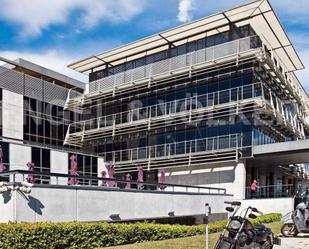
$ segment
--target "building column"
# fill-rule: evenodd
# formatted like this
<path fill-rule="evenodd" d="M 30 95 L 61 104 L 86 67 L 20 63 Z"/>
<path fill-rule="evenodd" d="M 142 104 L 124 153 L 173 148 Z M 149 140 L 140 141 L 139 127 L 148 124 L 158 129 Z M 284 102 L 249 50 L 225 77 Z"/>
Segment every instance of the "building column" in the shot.
<path fill-rule="evenodd" d="M 97 176 L 100 177 L 101 177 L 101 172 L 103 171 L 107 171 L 105 163 L 103 158 L 98 157 L 97 160 L 97 166 L 98 164 L 97 171 Z"/>
<path fill-rule="evenodd" d="M 14 139 L 23 140 L 23 122 L 24 116 L 23 107 L 24 109 L 23 102 L 23 95 L 22 95 L 8 91 L 4 89 L 2 91 L 2 133 L 3 137 L 13 138 Z"/>
<path fill-rule="evenodd" d="M 104 158 L 98 157 L 97 160 L 97 166 L 98 164 L 97 171 L 97 175 L 98 177 L 102 177 L 101 172 L 105 171 L 106 173 L 107 171 L 107 169 L 105 163 Z M 98 184 L 99 186 L 102 185 L 102 181 L 99 181 Z M 107 175 L 106 177 L 108 177 Z"/>
<path fill-rule="evenodd" d="M 10 168 L 9 169 L 10 171 L 15 170 L 28 170 L 26 164 L 31 161 L 31 147 L 23 145 L 15 144 L 9 144 L 9 164 Z M 17 175 L 16 180 L 17 182 L 26 180 L 24 179 L 23 179 L 21 175 Z"/>
<path fill-rule="evenodd" d="M 68 166 L 68 153 L 59 151 L 55 151 L 51 150 L 50 153 L 50 172 L 53 173 L 68 174 L 69 167 Z M 56 177 L 51 177 L 51 184 L 57 184 L 57 182 L 60 185 L 67 185 L 68 181 L 68 179 L 66 178 L 58 178 L 58 182 Z"/>
<path fill-rule="evenodd" d="M 236 164 L 235 171 L 234 169 L 235 176 L 233 184 L 233 189 L 234 189 L 233 193 L 234 195 L 234 199 L 238 200 L 242 200 L 245 199 L 246 189 L 246 167 L 245 162 L 239 162 Z"/>

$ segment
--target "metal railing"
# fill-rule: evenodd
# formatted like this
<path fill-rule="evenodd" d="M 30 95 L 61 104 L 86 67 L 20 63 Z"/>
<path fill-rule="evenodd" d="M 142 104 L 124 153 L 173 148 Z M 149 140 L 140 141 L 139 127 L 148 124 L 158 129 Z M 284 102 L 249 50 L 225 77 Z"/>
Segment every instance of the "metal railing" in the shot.
<path fill-rule="evenodd" d="M 19 185 L 22 181 L 26 181 L 27 177 L 30 175 L 34 177 L 34 179 L 43 177 L 50 179 L 49 184 L 34 183 L 34 186 L 42 186 L 51 185 L 83 188 L 88 187 L 107 189 L 123 190 L 144 191 L 161 191 L 181 193 L 198 193 L 205 194 L 226 195 L 226 189 L 220 188 L 197 186 L 178 184 L 171 184 L 167 183 L 131 181 L 113 178 L 106 178 L 90 176 L 79 176 L 66 174 L 54 173 L 49 173 L 37 172 L 22 170 L 14 170 L 0 173 L 0 180 L 2 177 L 2 181 L 7 181 L 9 185 Z M 68 186 L 69 179 L 76 179 L 76 184 Z M 130 184 L 130 188 L 128 188 L 128 184 Z M 81 181 L 83 185 L 80 184 Z"/>
<path fill-rule="evenodd" d="M 237 87 L 196 96 L 180 99 L 168 102 L 161 103 L 154 105 L 138 108 L 122 112 L 104 116 L 99 118 L 95 118 L 70 124 L 68 130 L 69 134 L 79 132 L 116 126 L 119 125 L 132 123 L 151 118 L 161 117 L 165 115 L 170 115 L 183 112 L 186 112 L 228 103 L 261 96 L 262 94 L 262 83 L 255 83 L 253 84 Z"/>
<path fill-rule="evenodd" d="M 246 197 L 247 199 L 251 199 L 258 198 L 256 199 L 265 198 L 271 198 L 290 197 L 294 197 L 296 192 L 294 185 L 270 185 L 266 186 L 258 186 L 257 190 L 252 192 L 251 187 L 246 187 Z"/>
<path fill-rule="evenodd" d="M 242 138 L 240 134 L 228 134 L 230 135 L 211 137 L 200 139 L 177 142 L 136 148 L 115 151 L 102 153 L 106 161 L 112 161 L 115 163 L 119 162 L 134 161 L 140 161 L 163 158 L 168 158 L 172 157 L 181 156 L 191 155 L 197 153 L 213 152 L 228 149 L 237 149 L 242 147 Z"/>
<path fill-rule="evenodd" d="M 250 36 L 210 47 L 202 49 L 189 53 L 173 57 L 143 66 L 112 75 L 89 83 L 89 94 L 99 91 L 106 91 L 125 84 L 134 82 L 145 79 L 148 79 L 155 76 L 173 71 L 190 67 L 209 62 L 213 62 L 220 59 L 238 54 L 253 49 L 261 47 L 262 43 L 259 36 Z"/>

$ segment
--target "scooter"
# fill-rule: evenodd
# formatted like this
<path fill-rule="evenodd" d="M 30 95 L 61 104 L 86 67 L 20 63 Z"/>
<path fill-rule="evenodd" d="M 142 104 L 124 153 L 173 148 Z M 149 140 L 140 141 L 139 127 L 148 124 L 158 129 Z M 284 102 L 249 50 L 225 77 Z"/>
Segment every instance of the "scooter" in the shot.
<path fill-rule="evenodd" d="M 254 207 L 249 207 L 245 209 L 240 215 L 236 215 L 236 214 L 240 208 L 241 204 L 240 202 L 226 202 L 225 203 L 231 205 L 225 208 L 230 214 L 228 221 L 226 226 L 222 232 L 214 248 L 215 249 L 272 249 L 275 244 L 280 244 L 280 240 L 274 237 L 272 230 L 260 224 L 253 225 L 247 218 L 247 216 L 252 219 L 258 218 L 256 214 L 263 214 Z M 244 211 L 244 216 L 241 215 Z"/>
<path fill-rule="evenodd" d="M 302 202 L 297 205 L 295 210 L 285 215 L 281 220 L 284 224 L 281 228 L 281 232 L 284 237 L 295 237 L 300 233 L 309 233 L 309 204 L 305 202 Z"/>

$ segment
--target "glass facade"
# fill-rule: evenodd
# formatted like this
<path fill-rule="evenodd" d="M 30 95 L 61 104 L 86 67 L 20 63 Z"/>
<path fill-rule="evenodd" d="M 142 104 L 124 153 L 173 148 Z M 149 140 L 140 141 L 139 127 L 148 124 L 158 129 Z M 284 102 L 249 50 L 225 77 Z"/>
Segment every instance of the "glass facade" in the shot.
<path fill-rule="evenodd" d="M 77 163 L 78 169 L 77 169 L 79 177 L 80 176 L 91 176 L 96 177 L 98 176 L 98 172 L 97 157 L 80 154 L 75 154 L 69 153 L 68 160 L 68 165 L 70 165 L 70 157 L 73 155 L 77 157 Z M 82 185 L 97 185 L 98 183 L 98 181 L 92 180 L 91 182 L 88 180 L 79 179 L 79 184 Z M 70 173 L 70 167 L 68 173 L 69 175 Z"/>
<path fill-rule="evenodd" d="M 188 77 L 163 81 L 158 85 L 145 89 L 133 90 L 116 98 L 103 98 L 88 105 L 88 112 L 84 129 L 91 130 L 97 127 L 108 127 L 114 125 L 128 124 L 133 121 L 146 120 L 153 117 L 158 117 L 186 112 L 186 115 L 177 119 L 167 120 L 160 125 L 154 126 L 149 129 L 139 129 L 121 134 L 107 135 L 103 138 L 91 140 L 89 143 L 85 142 L 86 149 L 106 156 L 106 160 L 113 160 L 112 155 L 106 152 L 118 151 L 153 146 L 193 141 L 201 139 L 240 134 L 241 140 L 241 146 L 246 147 L 261 144 L 293 140 L 297 138 L 283 129 L 277 128 L 270 122 L 268 126 L 261 126 L 258 122 L 261 118 L 260 114 L 255 113 L 254 109 L 240 113 L 235 113 L 234 109 L 229 107 L 228 104 L 242 100 L 263 97 L 288 120 L 294 115 L 294 111 L 292 101 L 287 101 L 287 96 L 280 95 L 273 89 L 272 80 L 263 70 L 258 61 L 241 62 L 238 66 L 229 66 L 201 73 Z M 190 120 L 189 111 L 218 106 L 227 104 L 227 108 L 220 111 L 209 110 L 208 114 L 200 115 Z M 242 155 L 251 156 L 250 150 Z"/>
<path fill-rule="evenodd" d="M 79 120 L 79 114 L 68 111 L 64 111 L 64 107 L 55 105 L 24 96 L 24 140 L 27 141 L 44 144 L 44 145 L 51 146 L 63 147 L 63 143 L 69 123 Z"/>
<path fill-rule="evenodd" d="M 32 162 L 34 165 L 34 171 L 36 172 L 49 173 L 50 171 L 50 150 L 36 147 L 32 147 L 31 150 L 31 156 Z M 49 184 L 50 182 L 50 177 L 42 176 L 38 177 L 35 177 L 35 183 L 45 184 Z"/>
<path fill-rule="evenodd" d="M 136 90 L 133 90 L 120 96 L 119 99 L 111 98 L 102 98 L 96 102 L 92 102 L 87 108 L 88 114 L 83 117 L 86 118 L 91 118 L 103 116 L 107 116 L 112 114 L 119 113 L 138 108 L 157 105 L 175 100 L 179 100 L 196 96 L 202 96 L 198 101 L 200 105 L 204 106 L 211 102 L 211 103 L 218 104 L 230 101 L 227 97 L 229 94 L 229 89 L 234 89 L 232 98 L 237 99 L 237 94 L 235 88 L 243 86 L 250 85 L 256 81 L 253 73 L 254 67 L 254 63 L 241 64 L 237 67 L 229 67 L 218 70 L 214 70 L 210 72 L 205 72 L 190 78 L 186 77 L 178 79 L 174 79 L 162 82 L 159 86 L 148 88 L 148 87 Z M 249 86 L 244 88 L 244 98 L 251 97 L 251 86 Z M 205 102 L 205 98 L 202 98 L 207 94 L 214 94 L 209 97 L 208 103 Z M 185 108 L 182 103 L 176 107 L 179 108 Z M 125 115 L 118 119 L 125 119 L 129 117 Z M 218 94 L 220 90 L 220 97 Z"/>

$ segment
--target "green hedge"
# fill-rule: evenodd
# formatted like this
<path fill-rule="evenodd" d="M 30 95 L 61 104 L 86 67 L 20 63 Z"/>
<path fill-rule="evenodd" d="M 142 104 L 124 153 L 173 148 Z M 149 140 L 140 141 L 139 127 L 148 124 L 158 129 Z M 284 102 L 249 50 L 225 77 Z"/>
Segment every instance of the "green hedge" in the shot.
<path fill-rule="evenodd" d="M 101 223 L 88 223 L 73 222 L 69 223 L 20 223 L 0 224 L 0 249 L 60 249 L 68 248 L 72 249 L 83 248 L 91 249 L 94 248 L 134 243 L 146 241 L 154 241 L 200 235 L 206 232 L 203 225 L 195 226 L 169 225 L 150 223 L 117 224 Z M 255 222 L 264 223 L 268 223 L 280 220 L 281 215 L 277 214 L 270 214 L 259 217 Z M 221 231 L 225 225 L 227 221 L 217 221 L 209 225 L 210 233 Z"/>
<path fill-rule="evenodd" d="M 254 220 L 250 219 L 251 222 L 254 223 L 260 224 L 263 223 L 265 224 L 275 222 L 280 221 L 282 217 L 282 215 L 277 213 L 272 213 L 274 214 L 268 214 L 260 216 L 259 216 L 255 219 Z"/>

